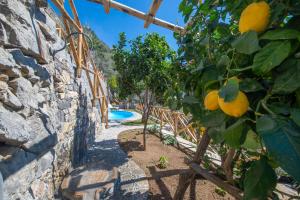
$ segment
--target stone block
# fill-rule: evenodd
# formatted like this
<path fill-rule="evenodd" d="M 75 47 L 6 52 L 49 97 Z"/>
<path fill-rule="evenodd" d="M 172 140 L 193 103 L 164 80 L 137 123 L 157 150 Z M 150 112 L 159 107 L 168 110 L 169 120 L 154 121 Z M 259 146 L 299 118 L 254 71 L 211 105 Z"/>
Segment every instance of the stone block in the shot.
<path fill-rule="evenodd" d="M 4 49 L 0 47 L 0 70 L 7 70 L 12 68 L 16 66 L 16 64 L 13 57 L 9 52 Z"/>
<path fill-rule="evenodd" d="M 38 103 L 43 101 L 44 100 L 42 95 L 38 93 L 38 89 L 37 87 L 33 87 L 30 81 L 22 77 L 18 78 L 8 82 L 9 86 L 13 89 L 12 91 L 18 98 L 22 104 L 26 107 L 31 107 L 37 109 L 38 107 Z"/>
<path fill-rule="evenodd" d="M 30 128 L 28 124 L 25 119 L 16 113 L 15 112 L 11 112 L 7 110 L 2 106 L 0 106 L 0 141 L 5 143 L 7 144 L 16 145 L 20 145 L 26 143 L 29 139 L 31 132 Z"/>
<path fill-rule="evenodd" d="M 43 80 L 48 80 L 50 79 L 50 75 L 46 68 L 41 65 L 37 64 L 36 60 L 34 58 L 26 56 L 20 50 L 16 49 L 14 50 L 12 50 L 11 53 L 12 54 L 15 61 L 18 64 L 22 67 L 22 71 L 28 77 L 32 76 L 34 74 L 39 77 L 40 77 L 40 80 L 45 81 Z"/>
<path fill-rule="evenodd" d="M 7 82 L 8 82 L 9 78 L 8 75 L 4 74 L 0 74 L 0 81 Z"/>
<path fill-rule="evenodd" d="M 27 7 L 21 1 L 17 0 L 10 0 L 5 3 L 1 5 L 0 14 L 0 22 L 4 28 L 6 36 L 6 40 L 4 41 L 4 45 L 10 47 L 16 47 L 21 48 L 23 52 L 27 55 L 33 56 L 37 58 L 39 57 L 39 50 L 37 42 L 36 25 L 32 22 L 34 21 Z"/>

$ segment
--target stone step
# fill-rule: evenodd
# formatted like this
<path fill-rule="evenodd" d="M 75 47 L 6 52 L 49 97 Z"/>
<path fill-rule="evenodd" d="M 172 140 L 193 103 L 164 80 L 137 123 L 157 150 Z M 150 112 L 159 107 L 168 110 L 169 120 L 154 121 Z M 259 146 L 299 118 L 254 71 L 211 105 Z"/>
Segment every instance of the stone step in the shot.
<path fill-rule="evenodd" d="M 64 199 L 73 200 L 98 200 L 113 199 L 114 194 L 118 187 L 119 177 L 117 168 L 108 166 L 102 162 L 96 162 L 79 167 L 74 170 L 66 177 L 64 179 L 61 186 L 62 195 Z"/>

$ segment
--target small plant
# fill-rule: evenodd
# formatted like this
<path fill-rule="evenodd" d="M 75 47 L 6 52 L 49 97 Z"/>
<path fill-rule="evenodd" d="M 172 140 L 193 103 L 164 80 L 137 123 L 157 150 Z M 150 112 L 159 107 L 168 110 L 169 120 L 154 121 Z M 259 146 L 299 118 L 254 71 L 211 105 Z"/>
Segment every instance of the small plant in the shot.
<path fill-rule="evenodd" d="M 177 144 L 177 141 L 175 136 L 171 135 L 166 135 L 164 136 L 163 137 L 163 143 L 166 145 L 173 145 Z"/>
<path fill-rule="evenodd" d="M 159 130 L 158 126 L 155 124 L 153 126 L 149 126 L 148 131 L 149 133 L 153 134 L 158 132 Z"/>
<path fill-rule="evenodd" d="M 159 161 L 158 167 L 162 169 L 163 169 L 167 168 L 168 162 L 168 158 L 165 156 L 160 156 Z"/>
<path fill-rule="evenodd" d="M 222 189 L 218 187 L 216 189 L 215 187 L 215 192 L 219 195 L 223 197 L 226 195 L 226 191 L 225 191 Z"/>

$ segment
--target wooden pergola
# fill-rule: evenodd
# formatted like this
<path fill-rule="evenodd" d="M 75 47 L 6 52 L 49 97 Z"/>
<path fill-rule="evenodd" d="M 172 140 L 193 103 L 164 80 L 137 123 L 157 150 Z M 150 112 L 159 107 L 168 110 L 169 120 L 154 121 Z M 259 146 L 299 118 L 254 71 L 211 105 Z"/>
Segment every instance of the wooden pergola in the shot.
<path fill-rule="evenodd" d="M 110 13 L 110 8 L 114 8 L 118 10 L 138 18 L 143 20 L 145 21 L 144 26 L 144 28 L 148 28 L 151 23 L 181 34 L 185 34 L 185 28 L 182 27 L 155 17 L 158 10 L 163 0 L 153 0 L 153 1 L 148 13 L 145 13 L 113 0 L 87 0 L 89 1 L 103 5 L 106 13 Z"/>

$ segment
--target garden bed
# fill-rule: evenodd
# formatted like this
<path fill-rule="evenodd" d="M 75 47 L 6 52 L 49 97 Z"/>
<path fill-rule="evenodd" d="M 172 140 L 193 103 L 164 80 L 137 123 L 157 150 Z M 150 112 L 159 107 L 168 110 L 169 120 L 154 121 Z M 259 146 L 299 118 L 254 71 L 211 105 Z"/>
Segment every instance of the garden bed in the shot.
<path fill-rule="evenodd" d="M 143 147 L 142 143 L 143 139 L 142 130 L 131 130 L 123 132 L 119 135 L 118 140 L 120 145 L 125 152 L 127 152 L 129 158 L 133 159 L 145 172 L 148 178 L 149 184 L 149 199 L 172 199 L 175 193 L 178 184 L 179 174 L 188 172 L 188 166 L 184 162 L 185 154 L 179 150 L 172 146 L 163 144 L 158 137 L 152 134 L 147 134 L 147 151 L 143 151 Z M 198 180 L 194 189 L 188 188 L 186 193 L 184 199 L 190 199 L 190 196 L 196 196 L 196 199 L 203 199 L 207 200 L 216 199 L 233 199 L 230 195 L 225 193 L 207 180 Z M 168 159 L 167 167 L 161 170 L 158 166 L 161 155 Z"/>

